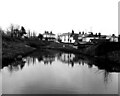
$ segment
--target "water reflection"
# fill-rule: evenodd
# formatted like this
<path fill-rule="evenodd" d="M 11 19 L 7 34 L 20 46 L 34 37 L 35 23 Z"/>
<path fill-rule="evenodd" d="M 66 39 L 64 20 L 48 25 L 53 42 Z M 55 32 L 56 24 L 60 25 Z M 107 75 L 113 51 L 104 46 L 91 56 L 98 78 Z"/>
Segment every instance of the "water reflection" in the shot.
<path fill-rule="evenodd" d="M 91 67 L 96 66 L 98 68 L 98 72 L 100 70 L 104 70 L 102 71 L 104 75 L 104 81 L 107 85 L 108 81 L 109 79 L 110 81 L 110 76 L 109 72 L 120 72 L 120 66 L 119 68 L 118 64 L 116 64 L 107 60 L 103 60 L 95 59 L 93 58 L 80 55 L 71 53 L 67 53 L 52 51 L 52 54 L 51 51 L 50 51 L 46 53 L 41 55 L 41 54 L 38 55 L 37 53 L 36 57 L 34 53 L 34 55 L 32 54 L 31 53 L 31 57 L 27 57 L 26 60 L 27 64 L 29 64 L 29 62 L 33 62 L 32 64 L 34 64 L 35 61 L 36 63 L 36 58 L 38 61 L 39 62 L 43 61 L 45 65 L 52 65 L 52 64 L 55 60 L 55 58 L 64 64 L 67 64 L 69 66 L 74 67 L 75 64 L 79 64 L 81 66 L 85 66 L 83 65 L 87 64 L 88 68 L 93 68 Z"/>
<path fill-rule="evenodd" d="M 45 55 L 44 57 L 43 55 L 43 60 L 44 64 L 50 64 L 51 66 L 52 62 L 56 61 L 55 60 L 55 56 L 53 55 Z"/>
<path fill-rule="evenodd" d="M 116 92 L 116 90 L 112 91 L 110 91 L 117 88 L 116 85 L 117 81 L 115 81 L 116 79 L 116 75 L 112 75 L 117 72 L 117 73 L 120 72 L 120 67 L 115 63 L 108 60 L 101 60 L 89 57 L 84 56 L 79 54 L 67 53 L 51 50 L 44 50 L 42 51 L 37 51 L 33 53 L 19 61 L 15 61 L 4 68 L 5 72 L 6 72 L 5 68 L 11 73 L 13 73 L 15 72 L 21 76 L 23 76 L 20 78 L 24 78 L 26 77 L 28 78 L 21 82 L 26 82 L 25 84 L 30 87 L 28 88 L 24 88 L 27 90 L 26 92 L 28 92 L 28 89 L 32 90 L 30 92 L 33 90 L 36 92 L 35 89 L 38 90 L 38 93 L 41 89 L 44 93 L 46 89 L 47 90 L 48 90 L 47 87 L 51 88 L 51 86 L 59 89 L 60 88 L 65 90 L 68 92 L 69 90 L 67 89 L 82 90 L 88 90 L 82 93 L 88 92 L 89 94 L 89 88 L 94 94 L 94 89 L 99 89 L 98 92 L 96 91 L 98 94 L 102 89 L 103 88 L 104 89 L 100 80 L 102 79 L 102 82 L 104 82 L 104 85 L 107 86 L 109 85 L 110 86 L 109 90 L 109 92 L 117 93 Z M 11 77 L 9 77 L 9 78 L 5 76 L 4 78 L 7 78 L 6 81 L 4 84 L 7 87 L 6 82 L 11 82 L 9 81 Z M 83 88 L 77 85 L 81 84 L 81 86 L 82 86 L 86 87 L 82 89 Z M 13 82 L 14 81 L 13 79 L 18 77 L 12 77 Z M 98 86 L 99 85 L 101 89 L 95 87 Z M 31 74 L 34 76 L 29 76 L 29 74 Z M 38 85 L 42 86 L 42 88 L 38 86 Z M 111 86 L 114 86 L 113 89 L 112 88 Z M 31 87 L 34 89 L 31 89 L 30 88 Z M 30 84 L 27 83 L 30 82 Z M 72 87 L 73 85 L 74 87 L 74 88 Z M 93 89 L 93 90 L 91 89 L 92 87 Z M 50 76 L 51 78 L 48 77 Z M 45 90 L 43 89 L 46 88 Z M 9 79 L 8 81 L 7 80 L 8 79 Z"/>
<path fill-rule="evenodd" d="M 31 54 L 28 56 L 19 61 L 16 61 L 8 65 L 8 67 L 9 71 L 13 72 L 12 71 L 22 70 L 23 66 L 24 68 L 25 63 L 27 63 L 29 67 L 30 64 L 34 64 L 32 65 L 36 64 L 37 60 L 39 62 L 44 62 L 45 65 L 52 65 L 52 64 L 55 60 L 55 58 L 64 64 L 67 64 L 69 66 L 74 67 L 75 64 L 80 64 L 78 65 L 84 66 L 86 63 L 88 66 L 88 68 L 92 68 L 94 66 L 98 67 L 99 70 L 104 70 L 107 75 L 110 72 L 120 72 L 120 68 L 119 64 L 118 64 L 114 62 L 112 62 L 108 60 L 101 60 L 89 57 L 88 57 L 81 55 L 70 53 L 66 53 L 48 50 L 47 49 L 47 53 L 46 51 L 40 52 L 37 51 L 32 54 Z"/>
<path fill-rule="evenodd" d="M 32 57 L 28 56 L 28 58 L 27 56 L 25 60 L 25 58 L 23 59 L 28 65 L 29 66 L 30 64 L 34 64 L 32 65 L 36 64 L 37 59 L 38 60 L 36 57 Z"/>
<path fill-rule="evenodd" d="M 110 76 L 109 72 L 105 71 L 104 72 L 104 76 L 103 74 L 104 78 L 104 82 L 107 86 L 109 80 L 111 80 L 110 77 Z"/>
<path fill-rule="evenodd" d="M 57 59 L 58 60 L 69 66 L 74 67 L 75 64 L 79 64 L 80 66 L 84 66 L 86 63 L 88 66 L 88 68 L 92 68 L 94 66 L 98 67 L 98 71 L 100 70 L 104 70 L 102 71 L 104 75 L 104 81 L 107 85 L 109 79 L 110 80 L 109 76 L 110 77 L 109 71 L 110 72 L 120 72 L 120 67 L 115 65 L 118 65 L 116 64 L 112 64 L 114 63 L 107 60 L 108 61 L 104 60 L 106 61 L 98 60 L 96 60 L 96 59 L 79 55 L 71 53 L 66 53 L 58 52 L 58 53 L 51 51 L 54 53 L 52 54 L 49 52 L 45 54 L 42 54 L 42 56 L 38 55 L 34 56 L 36 55 L 31 54 L 31 57 L 27 57 L 26 60 L 27 64 L 29 64 L 29 62 L 32 62 L 33 65 L 36 61 L 36 58 L 39 62 L 43 61 L 45 65 L 52 65 L 52 64 L 55 60 L 56 57 Z"/>
<path fill-rule="evenodd" d="M 12 73 L 12 72 L 22 70 L 25 64 L 25 61 L 21 60 L 20 61 L 16 61 L 11 63 L 11 64 L 7 66 L 8 71 Z"/>

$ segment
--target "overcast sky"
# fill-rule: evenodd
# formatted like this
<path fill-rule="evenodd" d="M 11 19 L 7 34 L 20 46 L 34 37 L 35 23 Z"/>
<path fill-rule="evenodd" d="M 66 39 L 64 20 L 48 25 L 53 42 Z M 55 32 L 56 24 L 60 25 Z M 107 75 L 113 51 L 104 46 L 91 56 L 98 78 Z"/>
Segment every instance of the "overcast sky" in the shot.
<path fill-rule="evenodd" d="M 93 31 L 94 33 L 99 32 L 100 32 L 103 34 L 109 34 L 107 35 L 113 34 L 113 33 L 117 35 L 118 33 L 118 1 L 120 1 L 120 0 L 1 0 L 0 3 L 0 13 L 1 11 L 0 18 L 0 26 L 4 29 L 5 29 L 12 24 L 17 24 L 25 27 L 26 29 L 27 30 L 36 31 L 36 33 L 42 33 L 46 30 L 48 31 L 52 31 L 57 34 L 58 33 L 71 32 L 72 30 L 73 29 L 76 33 L 80 31 L 86 31 L 84 32 Z"/>

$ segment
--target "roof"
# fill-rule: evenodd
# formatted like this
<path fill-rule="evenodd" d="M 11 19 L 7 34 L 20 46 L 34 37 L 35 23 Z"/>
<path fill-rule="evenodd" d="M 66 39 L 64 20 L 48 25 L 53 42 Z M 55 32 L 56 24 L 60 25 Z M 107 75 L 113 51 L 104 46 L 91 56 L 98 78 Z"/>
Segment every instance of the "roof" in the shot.
<path fill-rule="evenodd" d="M 76 33 L 71 36 L 76 40 L 78 39 L 79 34 L 76 34 Z"/>
<path fill-rule="evenodd" d="M 59 36 L 67 36 L 72 34 L 69 32 L 68 33 L 64 33 Z"/>
<path fill-rule="evenodd" d="M 100 37 L 104 38 L 108 37 L 106 35 L 101 35 Z"/>
<path fill-rule="evenodd" d="M 42 35 L 54 35 L 56 34 L 50 33 L 45 33 Z"/>

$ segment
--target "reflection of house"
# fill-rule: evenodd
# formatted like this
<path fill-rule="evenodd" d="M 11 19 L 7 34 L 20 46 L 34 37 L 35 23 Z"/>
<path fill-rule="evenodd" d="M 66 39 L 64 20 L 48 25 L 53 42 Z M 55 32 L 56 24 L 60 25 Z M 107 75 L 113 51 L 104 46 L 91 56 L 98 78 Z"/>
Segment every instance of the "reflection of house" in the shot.
<path fill-rule="evenodd" d="M 65 53 L 61 54 L 62 55 L 58 58 L 62 61 L 65 62 L 74 61 L 72 60 L 76 57 L 75 56 L 74 54 L 70 54 Z"/>
<path fill-rule="evenodd" d="M 55 41 L 55 34 L 52 33 L 52 30 L 51 32 L 45 31 L 45 33 L 43 35 L 44 40 L 53 41 Z"/>
<path fill-rule="evenodd" d="M 75 41 L 73 37 L 73 35 L 72 37 L 70 32 L 67 33 L 64 33 L 59 36 L 61 40 L 61 42 L 66 43 L 74 43 Z"/>
<path fill-rule="evenodd" d="M 44 56 L 43 59 L 44 64 L 48 64 L 49 62 L 51 65 L 54 60 L 55 62 L 55 57 L 53 56 Z"/>
<path fill-rule="evenodd" d="M 36 62 L 36 58 L 32 57 L 28 57 L 26 58 L 26 62 L 29 66 L 31 64 L 35 64 Z"/>
<path fill-rule="evenodd" d="M 69 65 L 67 66 L 71 65 L 69 66 L 74 67 L 75 64 L 78 64 L 80 65 L 82 60 L 80 58 L 79 59 L 77 55 L 70 53 L 60 53 L 58 56 L 58 60 L 59 60 L 64 63 L 67 64 Z M 79 63 L 79 62 L 80 62 L 80 63 Z"/>

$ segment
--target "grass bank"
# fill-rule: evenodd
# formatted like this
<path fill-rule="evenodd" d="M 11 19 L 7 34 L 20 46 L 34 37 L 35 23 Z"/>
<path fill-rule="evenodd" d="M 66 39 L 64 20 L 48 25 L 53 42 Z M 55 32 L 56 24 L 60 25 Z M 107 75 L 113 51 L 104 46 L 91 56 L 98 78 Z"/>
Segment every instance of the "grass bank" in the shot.
<path fill-rule="evenodd" d="M 70 44 L 61 43 L 53 42 L 49 42 L 51 43 L 44 48 L 55 50 L 66 52 L 76 53 L 80 53 L 78 52 L 80 51 L 75 48 Z"/>
<path fill-rule="evenodd" d="M 101 43 L 95 44 L 80 50 L 81 53 L 89 56 L 96 57 L 94 58 L 108 59 L 112 61 L 114 61 L 118 63 L 120 63 L 120 42 L 103 42 Z"/>
<path fill-rule="evenodd" d="M 30 53 L 36 49 L 32 47 L 26 45 L 26 43 L 24 39 L 15 38 L 11 38 L 6 36 L 5 38 L 3 35 L 2 40 L 2 64 L 4 64 L 10 62 L 11 62 L 16 59 L 19 59 L 24 56 Z"/>

